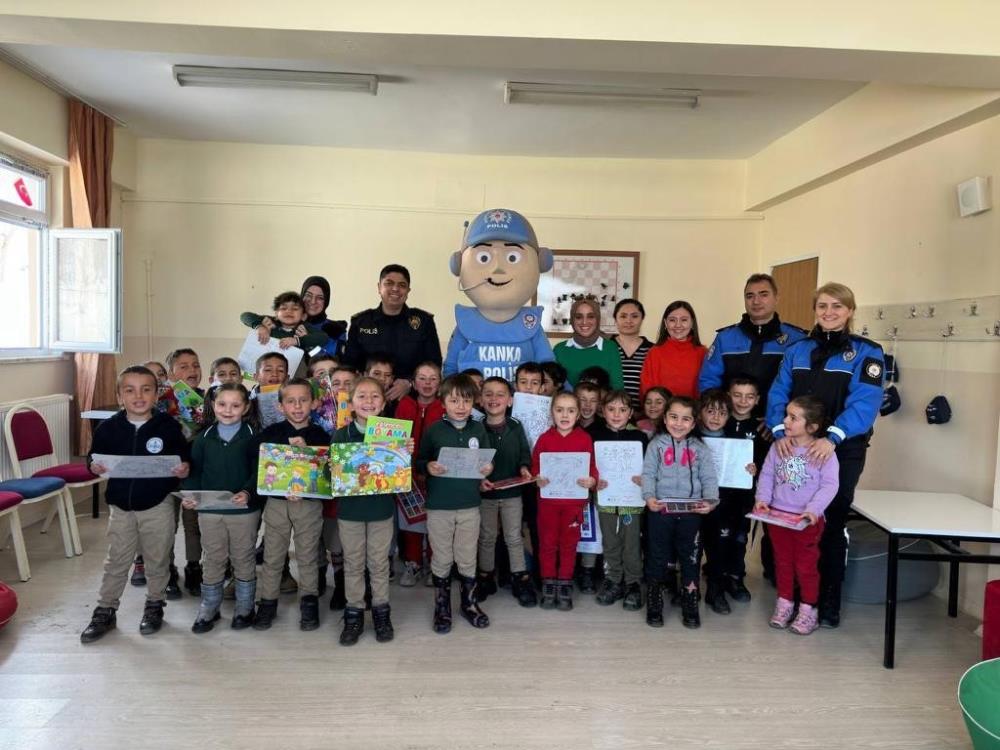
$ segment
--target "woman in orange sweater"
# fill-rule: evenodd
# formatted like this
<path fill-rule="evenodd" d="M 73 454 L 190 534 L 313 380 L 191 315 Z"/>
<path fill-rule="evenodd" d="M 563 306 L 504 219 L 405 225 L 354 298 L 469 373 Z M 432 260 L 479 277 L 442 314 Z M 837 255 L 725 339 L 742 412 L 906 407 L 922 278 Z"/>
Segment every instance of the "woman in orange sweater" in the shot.
<path fill-rule="evenodd" d="M 696 315 L 691 305 L 685 301 L 674 301 L 667 306 L 663 314 L 657 342 L 647 354 L 640 377 L 640 388 L 642 395 L 653 386 L 665 387 L 672 395 L 698 398 L 698 376 L 707 351 L 700 341 Z"/>

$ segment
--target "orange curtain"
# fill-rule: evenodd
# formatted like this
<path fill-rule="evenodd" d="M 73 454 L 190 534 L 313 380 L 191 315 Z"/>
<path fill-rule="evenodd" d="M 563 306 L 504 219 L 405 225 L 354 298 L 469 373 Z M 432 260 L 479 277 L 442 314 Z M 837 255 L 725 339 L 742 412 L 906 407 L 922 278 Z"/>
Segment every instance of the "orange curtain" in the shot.
<path fill-rule="evenodd" d="M 82 102 L 69 101 L 69 184 L 73 228 L 108 228 L 111 194 L 111 170 L 113 150 L 113 121 Z M 74 357 L 75 365 L 75 396 L 72 422 L 76 427 L 74 438 L 75 453 L 80 456 L 89 450 L 91 438 L 90 422 L 79 418 L 79 412 L 116 403 L 115 382 L 116 372 L 114 354 L 75 353 Z"/>

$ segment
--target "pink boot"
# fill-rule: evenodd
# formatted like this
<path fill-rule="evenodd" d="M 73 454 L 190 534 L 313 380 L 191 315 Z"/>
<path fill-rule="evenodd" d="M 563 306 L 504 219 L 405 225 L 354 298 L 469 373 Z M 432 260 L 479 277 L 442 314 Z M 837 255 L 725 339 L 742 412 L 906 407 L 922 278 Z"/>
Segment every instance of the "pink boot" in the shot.
<path fill-rule="evenodd" d="M 798 615 L 790 627 L 791 632 L 801 635 L 806 635 L 810 634 L 818 628 L 818 617 L 816 607 L 805 604 L 800 604 Z"/>
<path fill-rule="evenodd" d="M 779 597 L 777 600 L 774 612 L 768 624 L 773 628 L 782 629 L 788 627 L 789 623 L 792 619 L 794 608 L 794 603 L 790 600 Z"/>

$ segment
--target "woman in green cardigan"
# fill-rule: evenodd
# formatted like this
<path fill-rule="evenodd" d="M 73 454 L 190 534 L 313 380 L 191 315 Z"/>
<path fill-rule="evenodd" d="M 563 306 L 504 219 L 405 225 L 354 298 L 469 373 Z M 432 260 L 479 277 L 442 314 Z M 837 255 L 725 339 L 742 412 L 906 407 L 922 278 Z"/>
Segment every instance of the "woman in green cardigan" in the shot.
<path fill-rule="evenodd" d="M 611 389 L 623 389 L 623 380 L 619 347 L 613 340 L 603 336 L 600 330 L 601 310 L 598 301 L 591 297 L 584 297 L 573 301 L 570 315 L 573 334 L 571 338 L 558 344 L 554 348 L 555 359 L 566 369 L 568 376 L 568 384 L 574 388 L 582 371 L 589 367 L 597 366 L 603 368 L 609 375 Z"/>

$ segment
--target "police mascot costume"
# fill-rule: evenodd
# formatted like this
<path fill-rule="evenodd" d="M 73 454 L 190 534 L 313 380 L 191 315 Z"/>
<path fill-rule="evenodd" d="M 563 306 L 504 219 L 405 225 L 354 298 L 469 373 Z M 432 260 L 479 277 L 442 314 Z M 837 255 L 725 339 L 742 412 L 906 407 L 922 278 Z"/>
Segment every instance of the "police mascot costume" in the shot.
<path fill-rule="evenodd" d="M 542 306 L 524 306 L 537 291 L 540 274 L 552 269 L 553 257 L 549 249 L 539 247 L 535 232 L 524 216 L 510 209 L 493 209 L 481 213 L 468 225 L 461 250 L 453 253 L 450 259 L 450 270 L 458 279 L 458 288 L 468 296 L 475 306 L 455 305 L 456 326 L 449 344 L 443 370 L 446 376 L 471 368 L 481 369 L 485 377 L 500 376 L 513 383 L 516 368 L 522 363 L 551 361 L 555 358 L 542 327 Z"/>

